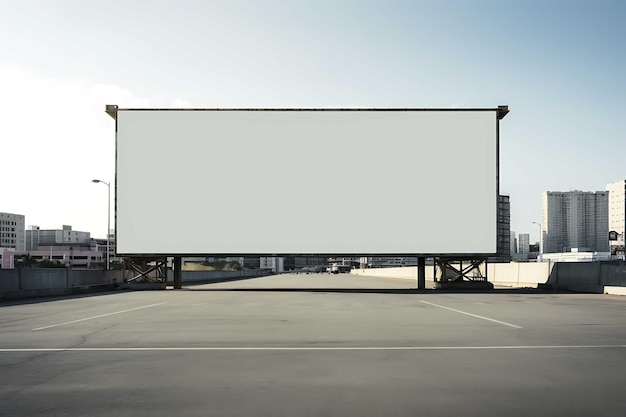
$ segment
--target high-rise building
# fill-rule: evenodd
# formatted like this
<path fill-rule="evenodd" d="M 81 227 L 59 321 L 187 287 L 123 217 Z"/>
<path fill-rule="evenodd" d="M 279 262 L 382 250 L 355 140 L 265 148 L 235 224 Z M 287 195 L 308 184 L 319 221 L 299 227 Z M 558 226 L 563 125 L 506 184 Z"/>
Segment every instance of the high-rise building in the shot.
<path fill-rule="evenodd" d="M 609 193 L 609 204 L 608 223 L 609 231 L 615 231 L 618 235 L 616 241 L 610 241 L 612 251 L 615 249 L 623 254 L 626 228 L 626 180 L 621 180 L 607 185 L 606 189 Z"/>
<path fill-rule="evenodd" d="M 14 249 L 17 251 L 25 250 L 25 215 L 0 212 L 0 248 Z"/>
<path fill-rule="evenodd" d="M 608 191 L 588 192 L 580 191 L 558 192 L 548 191 L 543 193 L 542 221 L 543 253 L 551 253 L 570 252 L 573 248 L 579 251 L 604 252 L 609 252 L 608 237 Z"/>
<path fill-rule="evenodd" d="M 518 253 L 517 244 L 518 244 L 516 234 L 515 232 L 511 231 L 510 238 L 510 250 L 511 256 L 513 256 Z"/>
<path fill-rule="evenodd" d="M 530 249 L 530 234 L 519 234 L 518 239 L 518 253 L 522 255 L 522 257 L 527 257 L 529 253 Z"/>
<path fill-rule="evenodd" d="M 497 230 L 497 257 L 493 260 L 508 262 L 511 260 L 511 242 L 510 219 L 510 197 L 507 195 L 499 195 L 498 207 Z"/>

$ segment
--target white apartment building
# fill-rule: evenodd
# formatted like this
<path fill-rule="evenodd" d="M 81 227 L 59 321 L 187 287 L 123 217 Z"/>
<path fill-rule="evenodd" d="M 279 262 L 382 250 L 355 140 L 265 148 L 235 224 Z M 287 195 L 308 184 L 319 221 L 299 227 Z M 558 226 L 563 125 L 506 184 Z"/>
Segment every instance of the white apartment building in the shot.
<path fill-rule="evenodd" d="M 618 234 L 618 240 L 610 242 L 611 246 L 624 246 L 626 227 L 626 180 L 621 180 L 607 185 L 605 189 L 609 192 L 608 225 L 609 231 L 616 231 Z"/>
<path fill-rule="evenodd" d="M 608 218 L 609 192 L 605 191 L 590 192 L 580 191 L 558 192 L 548 191 L 543 193 L 542 210 L 542 223 L 543 253 L 554 253 L 571 252 L 573 248 L 581 252 L 609 252 L 608 238 L 609 226 Z"/>
<path fill-rule="evenodd" d="M 25 215 L 0 212 L 0 248 L 13 249 L 17 251 L 25 250 Z"/>

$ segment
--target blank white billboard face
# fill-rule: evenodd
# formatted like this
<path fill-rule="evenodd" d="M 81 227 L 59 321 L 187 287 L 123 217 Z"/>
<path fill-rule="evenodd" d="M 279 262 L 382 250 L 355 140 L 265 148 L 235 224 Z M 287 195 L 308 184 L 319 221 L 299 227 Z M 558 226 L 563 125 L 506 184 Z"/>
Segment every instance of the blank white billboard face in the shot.
<path fill-rule="evenodd" d="M 496 252 L 497 198 L 497 110 L 432 111 L 418 110 L 298 110 L 120 110 L 117 115 L 116 210 L 117 253 L 123 255 L 263 254 L 362 254 L 397 255 L 491 254 Z"/>

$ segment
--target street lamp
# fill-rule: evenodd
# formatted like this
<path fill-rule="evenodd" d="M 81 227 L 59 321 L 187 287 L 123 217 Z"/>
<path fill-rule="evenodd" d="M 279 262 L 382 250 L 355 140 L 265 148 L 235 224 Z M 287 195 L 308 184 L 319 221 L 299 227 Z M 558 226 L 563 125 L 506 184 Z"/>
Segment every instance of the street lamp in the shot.
<path fill-rule="evenodd" d="M 538 222 L 533 221 L 532 223 L 538 225 L 539 227 L 539 235 L 540 239 L 539 244 L 539 252 L 538 261 L 541 262 L 542 262 L 542 251 L 543 247 L 542 240 L 543 242 L 542 229 L 542 224 Z"/>
<path fill-rule="evenodd" d="M 97 179 L 93 179 L 92 182 L 95 183 L 100 183 L 105 184 L 108 188 L 108 193 L 107 216 L 107 221 L 106 244 L 106 255 L 107 253 L 106 269 L 109 270 L 110 268 L 110 253 L 109 249 L 110 245 L 109 241 L 110 225 L 110 183 Z"/>

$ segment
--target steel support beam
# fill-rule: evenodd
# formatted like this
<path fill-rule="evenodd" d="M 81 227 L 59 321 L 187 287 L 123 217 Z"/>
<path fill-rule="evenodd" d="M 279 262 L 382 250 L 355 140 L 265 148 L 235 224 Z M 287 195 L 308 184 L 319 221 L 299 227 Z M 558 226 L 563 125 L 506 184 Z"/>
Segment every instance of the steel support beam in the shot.
<path fill-rule="evenodd" d="M 178 256 L 173 258 L 173 263 L 174 285 L 174 289 L 182 289 L 182 258 Z"/>
<path fill-rule="evenodd" d="M 426 274 L 425 270 L 426 266 L 426 258 L 424 257 L 418 257 L 417 260 L 417 288 L 418 290 L 425 289 L 426 287 L 425 280 L 426 282 Z"/>
<path fill-rule="evenodd" d="M 124 281 L 129 283 L 133 282 L 138 283 L 158 283 L 165 284 L 167 281 L 167 258 L 159 257 L 160 258 L 146 257 L 132 257 L 130 258 L 124 258 Z"/>
<path fill-rule="evenodd" d="M 435 288 L 444 289 L 448 288 L 461 289 L 493 289 L 493 284 L 489 283 L 487 279 L 487 257 L 435 257 L 434 260 L 435 275 L 434 273 Z"/>

